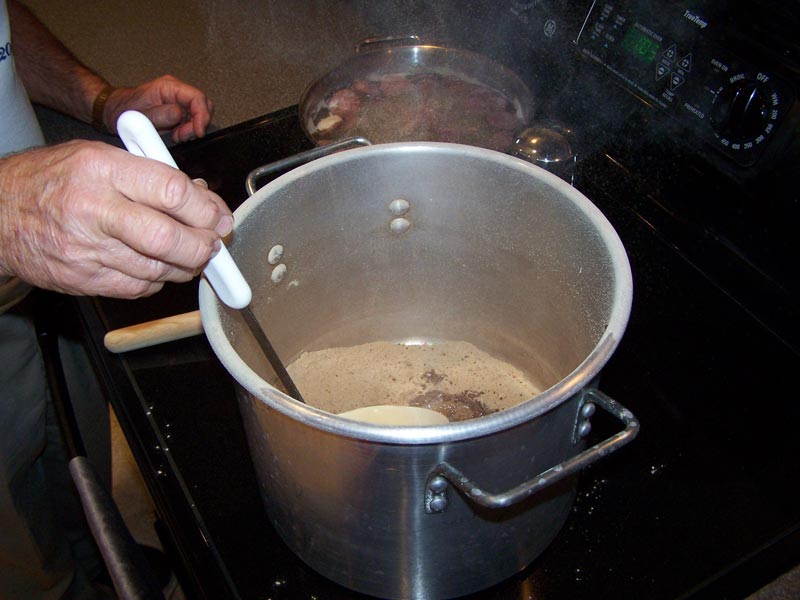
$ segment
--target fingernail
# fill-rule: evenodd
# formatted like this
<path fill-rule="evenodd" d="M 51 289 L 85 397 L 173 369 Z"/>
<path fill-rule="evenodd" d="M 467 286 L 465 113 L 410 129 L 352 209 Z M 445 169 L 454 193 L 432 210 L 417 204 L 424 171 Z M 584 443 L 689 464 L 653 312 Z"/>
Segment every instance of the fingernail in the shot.
<path fill-rule="evenodd" d="M 207 181 L 202 178 L 196 178 L 192 180 L 194 181 L 193 182 L 207 189 L 209 188 Z"/>
<path fill-rule="evenodd" d="M 213 244 L 211 258 L 212 258 L 218 254 L 222 247 L 222 243 L 221 239 L 216 239 Z"/>
<path fill-rule="evenodd" d="M 232 231 L 233 227 L 233 220 L 232 216 L 224 215 L 220 219 L 216 227 L 215 228 L 215 232 L 224 237 Z"/>

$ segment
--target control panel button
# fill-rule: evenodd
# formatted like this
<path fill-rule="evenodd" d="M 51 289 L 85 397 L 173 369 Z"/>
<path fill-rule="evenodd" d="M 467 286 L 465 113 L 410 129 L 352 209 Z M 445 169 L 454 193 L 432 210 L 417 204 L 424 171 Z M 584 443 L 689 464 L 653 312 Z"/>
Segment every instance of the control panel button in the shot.
<path fill-rule="evenodd" d="M 662 58 L 668 61 L 670 64 L 676 61 L 678 51 L 677 49 L 677 45 L 673 43 L 662 53 Z"/>
<path fill-rule="evenodd" d="M 679 74 L 675 73 L 671 73 L 670 80 L 669 84 L 670 90 L 674 90 L 681 86 L 685 82 L 685 78 Z"/>

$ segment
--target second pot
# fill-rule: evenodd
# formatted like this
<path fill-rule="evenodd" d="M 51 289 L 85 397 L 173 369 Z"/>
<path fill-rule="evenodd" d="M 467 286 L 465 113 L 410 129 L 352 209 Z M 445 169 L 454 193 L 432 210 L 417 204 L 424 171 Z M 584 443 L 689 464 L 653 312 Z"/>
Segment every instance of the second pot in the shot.
<path fill-rule="evenodd" d="M 504 152 L 510 149 L 515 138 L 532 120 L 534 109 L 534 98 L 525 83 L 509 69 L 485 56 L 471 51 L 415 42 L 412 38 L 366 40 L 358 46 L 356 54 L 310 84 L 299 101 L 300 122 L 308 137 L 320 145 L 350 137 L 364 137 L 375 143 L 410 141 L 435 141 L 468 144 Z"/>

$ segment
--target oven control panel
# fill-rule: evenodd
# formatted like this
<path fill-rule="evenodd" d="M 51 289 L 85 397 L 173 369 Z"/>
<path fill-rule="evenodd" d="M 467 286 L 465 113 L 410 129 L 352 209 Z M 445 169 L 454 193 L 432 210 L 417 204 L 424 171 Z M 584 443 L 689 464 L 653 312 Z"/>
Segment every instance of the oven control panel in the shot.
<path fill-rule="evenodd" d="M 682 4 L 639 2 L 597 2 L 592 3 L 573 41 L 583 56 L 606 70 L 607 74 L 643 101 L 675 117 L 692 132 L 741 166 L 749 166 L 756 163 L 777 133 L 781 122 L 795 102 L 794 90 L 770 65 L 739 56 L 733 38 L 728 35 L 723 15 L 714 15 Z"/>

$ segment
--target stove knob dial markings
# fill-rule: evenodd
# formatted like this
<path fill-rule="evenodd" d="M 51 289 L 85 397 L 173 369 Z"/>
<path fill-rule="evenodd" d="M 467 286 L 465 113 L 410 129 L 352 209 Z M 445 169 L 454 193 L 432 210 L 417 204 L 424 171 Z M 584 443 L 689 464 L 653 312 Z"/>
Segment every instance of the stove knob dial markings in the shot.
<path fill-rule="evenodd" d="M 733 151 L 747 151 L 764 142 L 773 131 L 780 112 L 780 97 L 777 91 L 770 83 L 770 75 L 760 72 L 755 75 L 744 73 L 739 73 L 729 78 L 716 92 L 710 116 L 711 125 L 716 136 L 724 147 Z"/>

